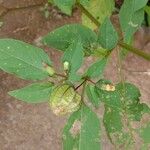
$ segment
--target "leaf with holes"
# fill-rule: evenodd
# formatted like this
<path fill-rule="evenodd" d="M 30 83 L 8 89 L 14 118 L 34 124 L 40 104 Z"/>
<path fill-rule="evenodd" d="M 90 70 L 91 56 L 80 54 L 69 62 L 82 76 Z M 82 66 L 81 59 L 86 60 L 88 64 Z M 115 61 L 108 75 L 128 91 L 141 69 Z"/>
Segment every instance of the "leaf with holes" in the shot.
<path fill-rule="evenodd" d="M 113 85 L 110 81 L 102 79 L 97 82 L 95 87 L 96 87 L 97 94 L 99 95 L 100 102 L 101 100 L 104 104 L 114 108 L 114 109 L 118 109 L 116 110 L 120 111 L 122 110 L 121 106 L 122 108 L 121 103 L 121 97 L 119 91 L 119 90 L 116 85 Z"/>
<path fill-rule="evenodd" d="M 145 114 L 150 114 L 150 109 L 148 105 L 144 103 L 138 103 L 135 105 L 133 105 L 127 108 L 127 114 L 129 119 L 133 121 L 140 121 L 144 113 Z"/>
<path fill-rule="evenodd" d="M 100 150 L 101 148 L 100 137 L 101 135 L 100 130 L 100 122 L 96 114 L 87 107 L 83 105 L 82 105 L 81 109 L 78 111 L 72 114 L 69 119 L 67 124 L 64 129 L 63 134 L 63 146 L 64 150 L 75 150 L 73 149 L 82 150 Z"/>
<path fill-rule="evenodd" d="M 21 89 L 16 90 L 14 91 L 10 91 L 9 94 L 10 95 L 18 99 L 28 103 L 39 103 L 48 101 L 52 90 L 53 88 L 53 84 L 51 83 L 36 83 L 32 84 Z"/>
<path fill-rule="evenodd" d="M 150 109 L 149 106 L 143 103 L 140 103 L 140 97 L 141 95 L 139 90 L 135 85 L 128 83 L 124 83 L 124 85 L 122 85 L 121 83 L 117 85 L 117 86 L 120 91 L 120 93 L 124 93 L 125 100 L 124 105 L 125 109 L 126 107 L 126 112 L 128 116 L 129 119 L 135 121 L 140 121 L 142 117 L 144 114 L 148 114 L 150 113 Z"/>
<path fill-rule="evenodd" d="M 140 103 L 140 99 L 139 99 L 141 95 L 139 90 L 135 85 L 128 83 L 124 83 L 124 85 L 121 84 L 123 83 L 119 83 L 115 85 L 113 85 L 110 81 L 104 80 L 100 80 L 96 85 L 96 90 L 99 95 L 99 98 L 104 104 L 109 106 L 120 111 L 122 111 L 125 109 L 129 119 L 132 120 L 136 121 L 140 121 L 143 115 L 150 112 L 150 108 L 145 104 L 144 103 Z"/>
<path fill-rule="evenodd" d="M 113 107 L 111 107 L 107 105 L 105 105 L 105 110 L 103 118 L 104 125 L 108 135 L 108 139 L 109 138 L 111 142 L 116 144 L 116 147 L 122 146 L 121 145 L 126 143 L 130 137 L 128 133 L 124 131 L 124 127 L 123 124 L 124 122 L 122 120 L 123 115 L 122 112 L 117 109 Z"/>
<path fill-rule="evenodd" d="M 121 131 L 123 126 L 121 119 L 120 111 L 111 107 L 110 107 L 106 105 L 105 106 L 105 113 L 103 119 L 105 127 L 108 133 L 112 133 Z"/>
<path fill-rule="evenodd" d="M 140 90 L 134 85 L 130 83 L 127 83 L 127 82 L 123 84 L 121 83 L 117 84 L 117 87 L 121 94 L 122 93 L 123 93 L 125 98 L 126 98 L 125 104 L 127 105 L 125 106 L 129 106 L 137 104 L 139 101 L 139 99 L 141 95 Z"/>
<path fill-rule="evenodd" d="M 97 35 L 96 37 L 96 35 L 93 31 L 86 27 L 78 24 L 73 24 L 69 25 L 66 25 L 55 30 L 51 32 L 46 36 L 43 38 L 43 42 L 47 45 L 51 47 L 59 50 L 64 51 L 69 47 L 71 43 L 78 39 L 81 39 L 81 43 L 83 44 L 83 48 L 85 49 L 89 49 L 92 44 L 96 42 Z"/>
<path fill-rule="evenodd" d="M 34 80 L 40 80 L 45 79 L 49 75 L 45 70 L 43 66 L 43 62 L 45 64 L 51 65 L 51 62 L 49 58 L 45 52 L 41 49 L 33 46 L 29 44 L 16 40 L 10 39 L 0 39 L 0 68 L 6 72 L 14 74 L 23 79 Z"/>
<path fill-rule="evenodd" d="M 123 127 L 125 116 L 130 120 L 128 121 L 140 121 L 143 116 L 144 113 L 150 114 L 150 109 L 146 104 L 142 103 L 140 103 L 140 92 L 138 88 L 134 85 L 129 83 L 123 83 L 125 84 L 120 83 L 113 85 L 110 81 L 101 79 L 101 80 L 96 83 L 96 90 L 99 96 L 99 99 L 104 103 L 105 107 L 105 111 L 103 120 L 104 122 L 104 124 L 109 136 L 110 136 L 110 140 L 116 140 L 111 142 L 114 142 L 119 144 L 119 145 L 124 143 L 125 144 L 130 137 L 130 135 L 126 132 L 123 130 L 124 126 Z"/>
<path fill-rule="evenodd" d="M 112 50 L 115 46 L 116 47 L 118 40 L 118 36 L 117 32 L 113 26 L 109 18 L 106 18 L 103 23 L 100 27 L 98 35 L 98 41 L 100 45 L 104 48 L 108 50 Z"/>

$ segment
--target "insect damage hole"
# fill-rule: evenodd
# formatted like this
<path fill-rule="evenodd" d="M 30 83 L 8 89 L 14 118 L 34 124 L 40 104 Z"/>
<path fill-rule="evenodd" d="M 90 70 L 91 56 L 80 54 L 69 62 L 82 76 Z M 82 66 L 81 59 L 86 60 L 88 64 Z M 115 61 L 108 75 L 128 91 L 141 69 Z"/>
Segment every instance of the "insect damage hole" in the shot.
<path fill-rule="evenodd" d="M 70 130 L 70 132 L 73 138 L 74 138 L 80 133 L 81 127 L 81 121 L 77 120 L 73 123 L 73 124 Z"/>
<path fill-rule="evenodd" d="M 111 84 L 103 84 L 101 88 L 101 89 L 109 92 L 110 91 L 115 91 L 115 86 Z"/>

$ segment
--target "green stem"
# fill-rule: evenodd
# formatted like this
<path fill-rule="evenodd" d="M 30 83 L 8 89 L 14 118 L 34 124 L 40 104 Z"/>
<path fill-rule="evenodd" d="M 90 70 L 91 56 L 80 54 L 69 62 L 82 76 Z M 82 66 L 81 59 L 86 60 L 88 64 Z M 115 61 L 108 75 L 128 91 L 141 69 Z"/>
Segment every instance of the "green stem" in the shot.
<path fill-rule="evenodd" d="M 129 51 L 133 53 L 138 55 L 139 56 L 140 56 L 149 61 L 150 61 L 150 54 L 146 53 L 143 52 L 143 51 L 136 48 L 134 48 L 131 46 L 127 44 L 122 42 L 118 42 L 118 45 L 123 48 L 124 48 Z"/>
<path fill-rule="evenodd" d="M 127 44 L 120 41 L 118 43 L 119 46 L 137 55 L 149 61 L 150 61 L 150 54 L 144 53 L 143 51 L 133 47 Z M 98 27 L 100 27 L 101 24 L 100 23 L 86 8 L 83 7 L 85 6 L 83 6 L 79 3 L 78 2 L 78 6 L 85 15 Z"/>
<path fill-rule="evenodd" d="M 118 46 L 117 48 L 117 52 L 118 64 L 117 62 L 118 68 L 118 72 L 121 84 L 122 84 L 123 88 L 124 90 L 125 88 L 125 84 L 124 86 L 125 80 L 125 79 L 122 68 L 122 61 L 120 57 L 119 48 Z M 125 90 L 123 93 L 123 98 L 125 95 Z"/>

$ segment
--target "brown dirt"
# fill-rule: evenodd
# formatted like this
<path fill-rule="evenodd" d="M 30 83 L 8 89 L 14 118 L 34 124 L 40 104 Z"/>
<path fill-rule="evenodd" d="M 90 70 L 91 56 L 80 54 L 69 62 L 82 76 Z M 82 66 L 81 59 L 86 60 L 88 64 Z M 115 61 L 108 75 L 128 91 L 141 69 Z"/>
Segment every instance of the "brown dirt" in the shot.
<path fill-rule="evenodd" d="M 0 71 L 0 149 L 3 150 L 62 150 L 61 137 L 61 132 L 67 117 L 57 117 L 53 115 L 48 106 L 48 104 L 40 104 L 30 105 L 14 99 L 7 94 L 8 91 L 13 90 L 26 85 L 31 82 L 19 79 L 12 75 Z M 68 17 L 59 13 L 57 10 L 52 7 L 49 8 L 50 12 L 50 17 L 46 20 L 40 9 L 43 3 L 45 3 L 45 0 L 4 0 L 0 0 L 0 21 L 4 21 L 4 25 L 0 29 L 0 38 L 13 38 L 25 41 L 26 42 L 32 43 L 35 45 L 39 45 L 38 40 L 44 35 L 48 32 L 60 26 L 68 23 L 79 22 L 79 11 L 75 10 L 75 11 L 72 17 Z M 141 99 L 148 104 L 150 104 L 150 63 L 134 55 L 130 54 L 126 59 L 124 65 L 126 80 L 133 83 L 138 86 L 141 90 L 142 95 Z M 142 29 L 136 34 L 135 46 L 144 50 L 150 53 L 150 42 L 147 42 L 145 37 L 150 35 L 150 29 Z M 105 73 L 106 78 L 112 79 L 114 81 L 118 81 L 117 72 L 116 60 L 114 56 L 115 52 L 114 51 L 112 59 Z M 51 49 L 46 48 L 45 50 L 55 63 L 57 67 L 59 64 L 60 53 Z M 108 144 L 107 139 L 103 139 L 104 150 L 112 150 L 111 146 Z M 29 8 L 17 9 L 13 9 L 17 7 L 27 7 Z M 87 64 L 86 63 L 82 70 L 86 68 Z M 41 6 L 32 6 L 37 4 Z M 89 59 L 87 60 L 90 62 L 93 60 Z"/>

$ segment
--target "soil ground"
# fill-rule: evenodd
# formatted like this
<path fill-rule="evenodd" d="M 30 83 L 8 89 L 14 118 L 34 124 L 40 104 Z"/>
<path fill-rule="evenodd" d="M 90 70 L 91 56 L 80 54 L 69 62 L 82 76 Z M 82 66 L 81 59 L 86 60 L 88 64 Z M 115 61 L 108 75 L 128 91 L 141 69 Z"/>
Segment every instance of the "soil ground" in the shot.
<path fill-rule="evenodd" d="M 20 101 L 16 100 L 8 95 L 7 92 L 24 86 L 31 82 L 27 81 L 24 81 L 15 77 L 15 76 L 0 71 L 0 150 L 62 150 L 61 137 L 61 132 L 66 120 L 66 117 L 56 117 L 50 110 L 48 104 L 38 104 L 32 105 L 24 103 Z M 69 23 L 80 22 L 80 12 L 76 9 L 72 17 L 68 17 L 62 14 L 53 7 L 48 8 L 50 12 L 50 16 L 47 20 L 44 16 L 41 8 L 45 2 L 44 0 L 0 0 L 0 20 L 4 23 L 0 30 L 0 38 L 13 38 L 21 40 L 35 45 L 40 46 L 38 40 L 44 35 L 56 28 L 65 24 Z M 125 76 L 127 81 L 131 82 L 140 88 L 142 96 L 141 97 L 142 101 L 143 101 L 150 105 L 150 63 L 147 61 L 132 54 L 129 54 L 125 61 L 124 65 Z M 135 37 L 135 41 L 134 45 L 138 48 L 142 49 L 146 52 L 150 52 L 150 42 L 147 41 L 146 37 L 150 36 L 150 29 L 146 28 L 141 28 L 138 32 Z M 113 53 L 112 59 L 109 64 L 107 69 L 105 72 L 105 77 L 114 81 L 114 82 L 118 80 L 116 60 L 115 57 L 115 53 Z M 52 49 L 45 48 L 45 50 L 55 63 L 56 66 L 59 66 L 60 53 Z M 104 139 L 103 144 L 104 150 L 113 150 L 107 139 Z M 90 58 L 86 61 L 90 62 L 93 60 Z M 88 63 L 86 63 L 82 70 L 83 71 Z M 22 9 L 18 9 L 19 7 L 23 7 Z"/>

